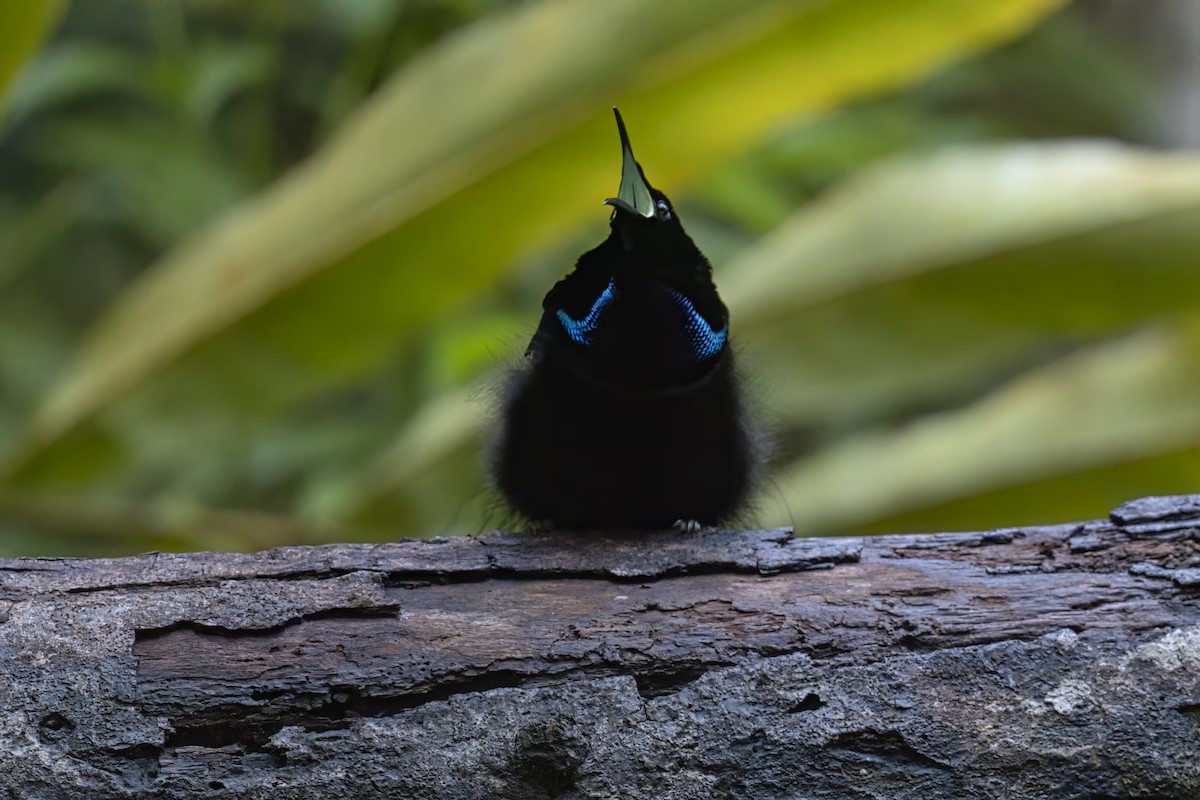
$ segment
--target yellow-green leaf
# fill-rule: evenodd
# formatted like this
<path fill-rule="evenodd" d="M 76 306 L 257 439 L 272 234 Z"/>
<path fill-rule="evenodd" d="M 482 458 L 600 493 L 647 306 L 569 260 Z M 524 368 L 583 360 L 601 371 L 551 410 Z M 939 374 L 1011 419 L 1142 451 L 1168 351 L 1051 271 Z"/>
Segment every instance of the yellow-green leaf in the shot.
<path fill-rule="evenodd" d="M 845 530 L 872 523 L 885 527 L 887 518 L 989 491 L 1155 457 L 1200 446 L 1200 319 L 1146 331 L 1089 350 L 1028 374 L 961 410 L 930 416 L 895 431 L 857 435 L 799 462 L 778 480 L 777 491 L 789 510 L 778 509 L 768 524 L 792 522 L 805 534 Z"/>
<path fill-rule="evenodd" d="M 1141 319 L 1196 308 L 1200 290 L 1200 160 L 1193 155 L 1152 153 L 1106 143 L 1062 142 L 962 151 L 884 166 L 859 177 L 785 224 L 727 269 L 720 282 L 739 336 L 765 380 L 763 388 L 777 414 L 793 424 L 822 424 L 917 404 L 946 404 L 1057 349 L 1121 329 Z"/>
<path fill-rule="evenodd" d="M 141 413 L 169 414 L 213 405 L 230 396 L 273 403 L 345 381 L 380 362 L 417 328 L 492 283 L 513 258 L 551 240 L 567 227 L 604 214 L 597 203 L 615 186 L 616 148 L 607 105 L 618 99 L 654 183 L 676 191 L 783 120 L 922 75 L 939 65 L 1018 31 L 1061 3 L 1057 0 L 923 0 L 906 4 L 901 15 L 888 0 L 817 2 L 668 0 L 650 6 L 630 0 L 566 0 L 527 5 L 509 14 L 486 19 L 411 62 L 319 154 L 273 189 L 173 253 L 126 293 L 97 324 L 58 387 L 44 403 L 7 471 L 10 476 L 40 459 L 70 458 L 68 433 L 113 408 L 137 389 L 164 402 L 140 405 Z"/>
<path fill-rule="evenodd" d="M 61 14 L 64 4 L 62 0 L 15 0 L 0 7 L 0 111 L 2 111 L 9 84 L 31 54 L 48 34 Z"/>

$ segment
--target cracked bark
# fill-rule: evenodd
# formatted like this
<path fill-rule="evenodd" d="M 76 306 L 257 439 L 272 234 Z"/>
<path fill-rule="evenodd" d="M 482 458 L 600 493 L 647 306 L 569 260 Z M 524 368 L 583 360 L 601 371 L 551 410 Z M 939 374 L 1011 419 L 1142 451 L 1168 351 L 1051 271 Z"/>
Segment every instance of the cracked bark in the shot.
<path fill-rule="evenodd" d="M 153 554 L 117 560 L 23 559 L 0 561 L 0 797 L 21 798 L 890 798 L 1194 798 L 1200 795 L 1200 496 L 1136 500 L 1096 523 L 967 534 L 825 539 L 798 539 L 786 531 L 659 533 L 632 536 L 500 533 L 390 544 L 287 548 L 255 554 Z"/>

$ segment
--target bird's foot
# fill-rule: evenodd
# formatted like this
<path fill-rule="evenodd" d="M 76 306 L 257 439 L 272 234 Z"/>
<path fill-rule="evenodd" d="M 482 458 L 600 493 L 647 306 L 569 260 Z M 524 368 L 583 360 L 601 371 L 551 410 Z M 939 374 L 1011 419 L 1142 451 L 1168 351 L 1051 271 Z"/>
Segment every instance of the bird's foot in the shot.
<path fill-rule="evenodd" d="M 690 520 L 678 519 L 672 524 L 672 528 L 686 533 L 697 533 L 706 527 L 703 524 L 695 520 Z"/>

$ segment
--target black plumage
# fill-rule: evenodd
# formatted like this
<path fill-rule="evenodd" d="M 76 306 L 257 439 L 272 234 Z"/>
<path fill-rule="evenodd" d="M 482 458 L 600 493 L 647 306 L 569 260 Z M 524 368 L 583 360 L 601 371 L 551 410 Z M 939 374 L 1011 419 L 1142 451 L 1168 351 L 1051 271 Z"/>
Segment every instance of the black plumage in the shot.
<path fill-rule="evenodd" d="M 517 512 L 531 520 L 567 529 L 616 528 L 655 529 L 681 524 L 716 525 L 736 512 L 748 497 L 759 460 L 755 438 L 747 426 L 729 339 L 729 316 L 712 280 L 710 264 L 684 230 L 667 197 L 650 186 L 635 159 L 619 112 L 617 118 L 624 160 L 618 197 L 604 201 L 613 207 L 608 239 L 579 258 L 574 271 L 556 283 L 543 300 L 543 316 L 526 352 L 526 365 L 507 385 L 500 433 L 491 457 L 495 486 Z"/>

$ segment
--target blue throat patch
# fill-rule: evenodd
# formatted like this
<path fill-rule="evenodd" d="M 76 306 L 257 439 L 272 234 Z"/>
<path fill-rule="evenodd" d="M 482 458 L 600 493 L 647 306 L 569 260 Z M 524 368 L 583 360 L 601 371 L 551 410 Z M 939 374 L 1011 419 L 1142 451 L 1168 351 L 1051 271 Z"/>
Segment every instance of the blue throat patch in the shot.
<path fill-rule="evenodd" d="M 727 341 L 728 323 L 715 331 L 684 294 L 672 289 L 670 293 L 684 315 L 684 325 L 691 353 L 699 361 L 710 359 L 720 353 Z"/>
<path fill-rule="evenodd" d="M 715 331 L 686 296 L 674 289 L 669 289 L 669 295 L 682 313 L 684 329 L 690 354 L 698 361 L 708 360 L 719 354 L 726 344 L 728 331 L 728 324 Z M 557 310 L 556 315 L 564 331 L 571 340 L 584 347 L 590 346 L 604 311 L 619 295 L 612 279 L 594 302 L 586 315 L 580 319 L 575 319 L 562 309 Z"/>
<path fill-rule="evenodd" d="M 586 316 L 578 321 L 561 309 L 557 310 L 556 315 L 568 337 L 582 346 L 589 346 L 599 323 L 600 317 L 605 308 L 616 298 L 616 290 L 612 279 L 593 304 Z"/>

